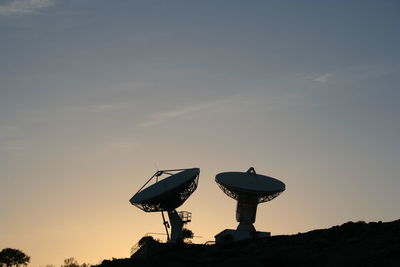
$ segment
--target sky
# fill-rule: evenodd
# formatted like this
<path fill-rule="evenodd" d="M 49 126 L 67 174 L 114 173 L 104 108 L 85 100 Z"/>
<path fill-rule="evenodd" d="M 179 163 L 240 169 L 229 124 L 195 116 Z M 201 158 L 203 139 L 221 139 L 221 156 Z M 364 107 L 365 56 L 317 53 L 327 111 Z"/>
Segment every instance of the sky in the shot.
<path fill-rule="evenodd" d="M 398 1 L 305 1 L 143 0 L 0 0 L 0 249 L 7 247 L 20 249 L 31 257 L 30 266 L 62 265 L 64 258 L 74 257 L 81 263 L 97 264 L 104 259 L 129 257 L 130 248 L 147 232 L 164 232 L 160 213 L 146 213 L 131 205 L 128 200 L 156 170 L 197 167 L 201 169 L 198 189 L 178 210 L 192 211 L 192 222 L 187 225 L 198 237 L 192 242 L 205 243 L 222 230 L 236 228 L 235 211 L 236 203 L 220 190 L 214 180 L 217 173 L 228 171 L 244 171 L 253 166 L 258 173 L 278 178 L 286 184 L 286 191 L 272 201 L 259 205 L 255 226 L 258 231 L 270 231 L 272 235 L 291 234 L 329 227 L 351 221 L 390 221 L 399 219 L 400 185 L 400 104 L 400 5 Z"/>

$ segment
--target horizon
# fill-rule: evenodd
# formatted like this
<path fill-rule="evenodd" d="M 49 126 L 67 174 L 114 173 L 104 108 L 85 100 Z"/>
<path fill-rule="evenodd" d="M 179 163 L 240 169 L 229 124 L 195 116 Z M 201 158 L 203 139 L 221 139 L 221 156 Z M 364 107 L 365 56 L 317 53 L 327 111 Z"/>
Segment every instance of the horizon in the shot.
<path fill-rule="evenodd" d="M 274 200 L 258 205 L 255 229 L 276 235 L 297 233 L 329 227 L 351 221 L 392 221 L 398 219 L 400 156 L 400 108 L 398 104 L 400 77 L 400 4 L 396 1 L 249 1 L 166 1 L 46 0 L 5 0 L 0 3 L 0 192 L 0 250 L 7 247 L 19 249 L 31 257 L 30 266 L 61 265 L 66 258 L 75 257 L 79 263 L 97 264 L 104 259 L 129 257 L 130 248 L 147 232 L 165 232 L 160 213 L 146 213 L 130 204 L 129 200 L 156 170 L 198 167 L 200 171 L 198 188 L 178 210 L 192 211 L 192 221 L 187 226 L 198 238 L 193 242 L 204 243 L 223 230 L 237 227 L 235 216 L 236 202 L 221 191 L 214 180 L 217 173 L 228 171 L 246 172 L 251 166 L 260 174 L 277 178 L 286 184 L 286 190 Z"/>

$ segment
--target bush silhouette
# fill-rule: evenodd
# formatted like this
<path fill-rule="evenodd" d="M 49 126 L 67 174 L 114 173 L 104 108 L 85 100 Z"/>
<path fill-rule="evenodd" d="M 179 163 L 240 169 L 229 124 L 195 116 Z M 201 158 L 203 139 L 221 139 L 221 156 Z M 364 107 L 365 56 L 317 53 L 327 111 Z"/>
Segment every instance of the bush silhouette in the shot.
<path fill-rule="evenodd" d="M 74 257 L 71 257 L 64 260 L 64 265 L 61 265 L 61 267 L 80 267 L 80 266 L 77 261 Z"/>
<path fill-rule="evenodd" d="M 194 236 L 194 234 L 190 229 L 184 228 L 182 230 L 183 239 L 185 240 L 188 239 L 192 239 Z"/>
<path fill-rule="evenodd" d="M 21 251 L 17 249 L 8 248 L 4 248 L 0 253 L 0 264 L 3 265 L 3 264 L 7 266 L 7 267 L 22 265 L 27 265 L 31 258 Z"/>

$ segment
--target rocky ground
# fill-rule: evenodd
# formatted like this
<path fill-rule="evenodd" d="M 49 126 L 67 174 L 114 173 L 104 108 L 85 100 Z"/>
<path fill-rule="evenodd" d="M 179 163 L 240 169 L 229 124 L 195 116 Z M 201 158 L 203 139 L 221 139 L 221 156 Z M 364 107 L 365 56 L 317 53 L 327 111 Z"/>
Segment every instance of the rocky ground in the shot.
<path fill-rule="evenodd" d="M 256 240 L 249 240 L 221 245 L 210 245 L 184 244 L 173 246 L 165 246 L 161 249 L 149 249 L 149 256 L 145 259 L 122 259 L 104 260 L 98 267 L 151 266 L 186 266 L 190 267 L 199 266 L 319 266 L 400 266 L 400 220 L 390 222 L 373 222 L 369 223 L 361 222 L 349 222 L 339 226 L 335 226 L 328 229 L 315 230 L 305 233 L 301 233 L 294 235 L 277 236 Z"/>

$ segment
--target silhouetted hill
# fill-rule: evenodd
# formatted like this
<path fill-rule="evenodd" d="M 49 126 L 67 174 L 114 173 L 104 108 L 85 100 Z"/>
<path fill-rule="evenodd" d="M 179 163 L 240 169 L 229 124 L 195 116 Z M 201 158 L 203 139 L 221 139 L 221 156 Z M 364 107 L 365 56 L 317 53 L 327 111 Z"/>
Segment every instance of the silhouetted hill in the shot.
<path fill-rule="evenodd" d="M 104 260 L 98 267 L 120 267 L 131 266 L 135 267 L 146 266 L 183 266 L 187 267 L 202 266 L 292 266 L 400 266 L 400 220 L 382 223 L 349 222 L 339 226 L 292 235 L 277 236 L 256 240 L 249 240 L 221 245 L 209 245 L 187 244 L 163 247 L 162 249 L 146 259 L 122 259 Z"/>

